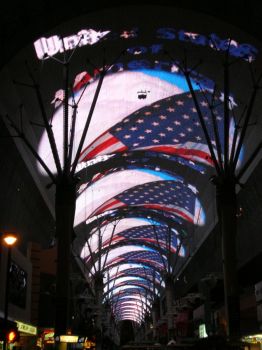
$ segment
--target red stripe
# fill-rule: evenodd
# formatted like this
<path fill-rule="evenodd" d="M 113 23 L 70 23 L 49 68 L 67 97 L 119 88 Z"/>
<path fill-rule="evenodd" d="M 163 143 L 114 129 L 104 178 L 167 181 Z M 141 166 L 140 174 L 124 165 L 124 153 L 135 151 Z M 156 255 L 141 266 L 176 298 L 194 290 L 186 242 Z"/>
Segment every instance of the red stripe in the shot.
<path fill-rule="evenodd" d="M 118 139 L 112 136 L 108 139 L 109 140 L 104 141 L 100 144 L 98 145 L 92 150 L 88 153 L 82 161 L 86 161 L 96 156 L 107 148 L 113 145 L 114 144 L 118 143 L 119 141 Z M 90 147 L 89 145 L 88 148 Z M 83 151 L 82 153 L 84 153 Z"/>
<path fill-rule="evenodd" d="M 107 209 L 111 209 L 114 205 L 121 203 L 123 207 L 124 206 L 126 206 L 123 203 L 117 200 L 115 200 L 107 204 L 102 206 L 95 211 L 91 216 L 96 215 L 98 215 L 103 212 L 107 210 Z"/>
<path fill-rule="evenodd" d="M 85 74 L 79 82 L 73 87 L 73 91 L 76 92 L 82 88 L 82 86 L 83 86 L 87 83 L 92 79 L 92 76 L 87 73 L 88 74 Z"/>
<path fill-rule="evenodd" d="M 159 244 L 159 245 L 165 248 L 166 248 L 166 244 L 165 243 L 161 241 L 157 241 L 156 239 L 146 238 L 136 238 L 136 239 L 151 243 L 156 244 L 160 243 Z M 171 246 L 171 251 L 174 252 L 177 250 Z M 130 238 L 132 238 L 131 236 Z"/>
<path fill-rule="evenodd" d="M 108 133 L 108 130 L 105 131 L 105 132 L 100 135 L 90 144 L 86 147 L 85 148 L 80 154 L 80 159 L 81 157 L 85 152 L 85 151 L 89 148 L 95 143 L 103 136 Z"/>
<path fill-rule="evenodd" d="M 175 148 L 170 146 L 153 146 L 149 148 L 157 152 L 163 152 L 169 154 L 176 154 L 188 159 L 190 159 L 190 156 L 196 156 L 204 160 L 210 164 L 212 165 L 214 164 L 209 154 L 203 151 L 192 149 Z"/>
<path fill-rule="evenodd" d="M 87 73 L 83 76 L 81 80 L 73 87 L 73 91 L 76 92 L 79 90 L 92 79 L 96 77 L 96 76 L 99 72 L 99 70 L 95 69 L 93 73 L 93 76 L 92 76 Z"/>
<path fill-rule="evenodd" d="M 181 211 L 177 210 L 179 209 L 171 208 L 167 207 L 156 204 L 146 204 L 142 206 L 145 206 L 143 207 L 149 208 L 153 208 L 157 209 L 164 210 L 172 212 L 175 212 L 181 216 L 185 219 L 190 222 L 193 222 L 192 218 L 187 215 Z"/>

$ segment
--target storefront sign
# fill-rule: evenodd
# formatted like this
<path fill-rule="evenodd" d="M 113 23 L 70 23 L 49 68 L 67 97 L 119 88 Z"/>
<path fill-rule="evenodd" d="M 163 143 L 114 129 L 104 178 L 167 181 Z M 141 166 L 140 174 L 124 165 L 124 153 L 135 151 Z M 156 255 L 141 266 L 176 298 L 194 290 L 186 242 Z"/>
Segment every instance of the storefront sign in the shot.
<path fill-rule="evenodd" d="M 24 333 L 32 335 L 36 335 L 37 333 L 37 329 L 36 327 L 29 324 L 24 323 L 19 321 L 16 321 L 18 329 L 18 331 Z"/>
<path fill-rule="evenodd" d="M 206 328 L 205 324 L 200 324 L 199 327 L 199 338 L 204 338 L 208 337 L 208 336 L 206 332 Z"/>
<path fill-rule="evenodd" d="M 45 329 L 42 334 L 42 338 L 44 342 L 44 343 L 49 344 L 53 344 L 54 342 L 54 330 L 52 329 Z"/>
<path fill-rule="evenodd" d="M 74 335 L 60 335 L 60 342 L 65 343 L 77 343 L 78 341 L 78 336 Z"/>
<path fill-rule="evenodd" d="M 244 343 L 245 342 L 253 344 L 262 344 L 262 334 L 253 334 L 255 335 L 250 335 L 246 336 L 241 339 Z"/>

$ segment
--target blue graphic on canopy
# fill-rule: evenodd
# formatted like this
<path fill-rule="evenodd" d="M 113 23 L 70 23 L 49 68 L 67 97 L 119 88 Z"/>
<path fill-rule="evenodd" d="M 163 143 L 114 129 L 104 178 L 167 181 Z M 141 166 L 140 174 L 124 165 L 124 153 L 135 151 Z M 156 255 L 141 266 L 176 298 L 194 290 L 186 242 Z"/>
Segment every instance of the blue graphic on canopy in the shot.
<path fill-rule="evenodd" d="M 165 81 L 166 81 L 171 84 L 175 85 L 180 89 L 185 92 L 189 91 L 189 89 L 188 85 L 184 76 L 166 71 L 160 70 L 142 69 L 136 71 L 141 72 L 153 77 L 156 77 Z M 196 90 L 200 87 L 193 81 L 192 80 L 192 85 L 194 90 Z"/>
<path fill-rule="evenodd" d="M 180 182 L 170 181 L 157 181 L 136 186 L 123 192 L 114 198 L 106 202 L 93 213 L 92 216 L 100 214 L 107 210 L 117 209 L 128 206 L 143 206 L 143 208 L 147 208 L 162 211 L 170 212 L 191 223 L 194 223 L 195 217 L 195 206 L 197 198 L 195 194 L 186 184 Z"/>
<path fill-rule="evenodd" d="M 127 151 L 144 150 L 169 154 L 179 156 L 183 158 L 213 166 L 213 162 L 210 156 L 209 150 L 206 144 L 205 138 L 192 97 L 187 93 L 172 96 L 156 102 L 139 110 L 125 118 L 99 137 L 82 152 L 81 159 L 83 161 L 88 160 L 99 155 Z M 212 96 L 210 92 L 205 92 L 207 98 L 203 97 L 202 92 L 196 91 L 197 98 L 200 98 L 200 105 L 212 143 L 215 147 L 215 139 L 211 114 L 207 99 L 211 100 Z M 219 103 L 215 111 L 217 124 L 218 134 L 223 136 L 223 106 Z"/>

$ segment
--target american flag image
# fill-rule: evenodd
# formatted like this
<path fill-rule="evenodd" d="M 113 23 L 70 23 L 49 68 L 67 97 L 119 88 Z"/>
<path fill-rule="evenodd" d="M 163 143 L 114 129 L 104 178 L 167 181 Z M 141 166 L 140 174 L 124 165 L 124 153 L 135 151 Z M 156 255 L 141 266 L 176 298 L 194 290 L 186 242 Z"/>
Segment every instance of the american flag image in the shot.
<path fill-rule="evenodd" d="M 111 244 L 117 243 L 121 241 L 126 241 L 128 238 L 128 242 L 132 243 L 132 241 L 140 241 L 141 243 L 146 242 L 158 248 L 169 249 L 169 230 L 167 226 L 160 226 L 149 225 L 145 226 L 139 226 L 131 228 L 132 229 L 125 230 L 113 236 Z M 179 240 L 174 232 L 171 231 L 170 234 L 171 242 L 170 246 L 172 253 L 175 253 L 177 249 L 177 245 L 179 244 Z M 104 247 L 110 244 L 110 240 L 106 240 L 103 244 Z"/>
<path fill-rule="evenodd" d="M 145 277 L 153 282 L 155 280 L 155 283 L 158 283 L 159 285 L 161 277 L 158 271 L 157 271 L 152 268 L 144 268 L 140 267 L 142 268 L 130 268 L 123 271 L 119 272 L 116 274 L 111 276 L 110 278 L 112 279 L 123 276 L 132 276 Z M 154 278 L 155 275 L 155 279 Z"/>
<path fill-rule="evenodd" d="M 140 298 L 141 295 L 145 295 L 146 293 L 146 292 L 143 288 L 139 287 L 135 288 L 134 287 L 130 287 L 130 288 L 119 290 L 115 293 L 113 294 L 115 294 L 112 298 L 112 300 L 117 300 L 121 298 L 122 298 L 126 300 L 125 296 L 126 297 L 130 297 L 131 295 L 135 298 L 137 296 Z"/>
<path fill-rule="evenodd" d="M 129 301 L 131 302 L 121 302 L 117 303 L 117 304 L 114 311 L 117 312 L 125 311 L 126 310 L 130 310 L 133 314 L 138 312 L 138 308 L 136 307 L 137 305 L 141 307 L 142 306 L 141 303 L 133 301 Z"/>
<path fill-rule="evenodd" d="M 117 209 L 128 206 L 133 207 L 138 207 L 142 206 L 144 208 L 170 212 L 191 223 L 194 223 L 195 213 L 195 205 L 197 198 L 195 193 L 184 183 L 169 180 L 167 181 L 157 181 L 136 186 L 129 189 L 123 192 L 106 202 L 93 212 L 91 216 L 98 215 L 108 210 Z"/>
<path fill-rule="evenodd" d="M 118 303 L 117 304 L 115 310 L 115 311 L 119 311 L 127 309 L 133 308 L 137 305 L 141 307 L 142 307 L 142 304 L 140 302 L 132 301 L 126 302 L 122 301 Z M 137 312 L 137 307 L 136 310 Z"/>
<path fill-rule="evenodd" d="M 150 225 L 144 226 L 134 227 L 128 230 L 121 232 L 116 236 L 120 236 L 120 240 L 124 240 L 128 239 L 132 242 L 133 240 L 138 241 L 150 243 L 158 248 L 167 249 L 169 248 L 168 243 L 168 236 L 169 234 L 167 226 L 157 226 Z M 172 252 L 175 254 L 178 243 L 178 239 L 175 234 L 171 232 L 171 243 L 170 247 Z"/>
<path fill-rule="evenodd" d="M 124 286 L 137 286 L 143 288 L 149 289 L 152 290 L 153 288 L 152 282 L 150 282 L 142 279 L 140 280 L 131 280 L 119 283 L 118 284 L 116 283 L 109 291 L 109 293 L 112 289 L 117 288 Z"/>
<path fill-rule="evenodd" d="M 205 139 L 202 128 L 198 119 L 198 115 L 192 98 L 190 94 L 187 92 L 163 99 L 143 108 L 128 116 L 105 132 L 96 139 L 82 151 L 80 161 L 87 161 L 95 157 L 103 155 L 129 151 L 142 150 L 157 152 L 178 156 L 190 160 L 213 166 L 213 164 Z M 213 146 L 215 146 L 214 134 L 211 113 L 206 98 L 211 100 L 211 93 L 207 92 L 204 99 L 202 92 L 196 91 L 196 95 L 200 102 L 200 105 Z M 223 130 L 222 105 L 216 108 L 216 117 L 219 134 L 222 135 Z"/>

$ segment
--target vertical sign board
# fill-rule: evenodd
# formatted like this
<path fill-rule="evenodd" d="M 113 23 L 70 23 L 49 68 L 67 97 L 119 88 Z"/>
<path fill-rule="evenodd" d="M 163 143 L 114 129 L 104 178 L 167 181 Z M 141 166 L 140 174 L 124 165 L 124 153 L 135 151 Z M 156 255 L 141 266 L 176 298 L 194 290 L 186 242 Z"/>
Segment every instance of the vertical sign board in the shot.
<path fill-rule="evenodd" d="M 255 285 L 255 295 L 257 306 L 257 319 L 259 324 L 259 328 L 262 329 L 262 281 Z"/>

